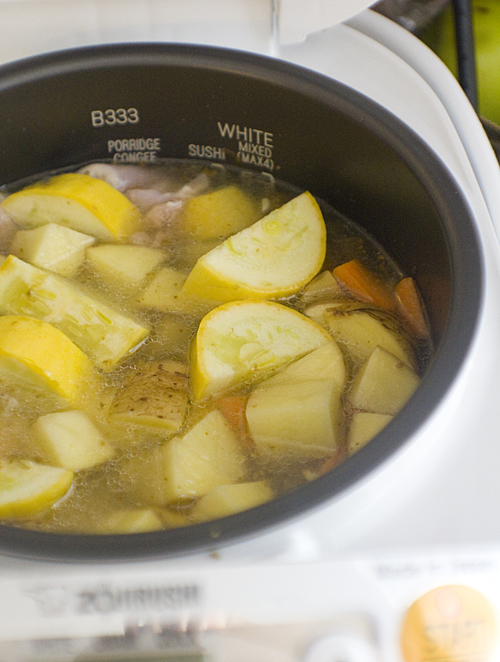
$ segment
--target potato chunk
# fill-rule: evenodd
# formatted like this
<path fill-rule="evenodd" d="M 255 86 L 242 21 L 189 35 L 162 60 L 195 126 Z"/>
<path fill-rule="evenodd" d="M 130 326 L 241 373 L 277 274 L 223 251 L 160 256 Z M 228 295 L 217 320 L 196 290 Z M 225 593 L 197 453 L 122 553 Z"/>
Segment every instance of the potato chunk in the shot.
<path fill-rule="evenodd" d="M 89 468 L 105 462 L 113 457 L 115 452 L 107 443 L 101 433 L 83 412 L 75 410 L 47 414 L 38 418 L 31 426 L 30 431 L 42 452 L 47 458 L 51 465 L 76 471 Z"/>
<path fill-rule="evenodd" d="M 339 431 L 342 414 L 341 401 L 341 391 L 335 379 L 258 386 L 251 394 L 247 404 L 246 413 L 249 431 L 259 453 L 267 455 L 290 452 L 305 456 L 316 457 L 324 455 L 325 451 L 335 451 L 339 443 Z"/>
<path fill-rule="evenodd" d="M 268 379 L 263 384 L 266 386 L 289 383 L 332 379 L 336 381 L 340 389 L 343 389 L 345 384 L 347 375 L 344 357 L 337 343 L 333 341 L 325 344 L 293 362 Z"/>
<path fill-rule="evenodd" d="M 400 359 L 380 346 L 375 349 L 370 357 L 355 376 L 350 394 L 350 401 L 354 408 L 374 413 L 394 415 L 399 412 L 416 390 L 421 381 L 415 371 Z"/>
<path fill-rule="evenodd" d="M 146 280 L 147 276 L 153 272 L 165 258 L 165 254 L 161 250 L 143 246 L 116 244 L 102 244 L 88 249 L 86 255 L 88 262 L 93 270 L 108 286 L 121 288 L 130 291 L 138 290 Z"/>
<path fill-rule="evenodd" d="M 162 521 L 154 511 L 150 509 L 124 509 L 110 512 L 102 516 L 95 525 L 95 531 L 89 531 L 90 533 L 94 532 L 100 534 L 123 534 L 140 533 L 157 530 L 164 528 Z"/>
<path fill-rule="evenodd" d="M 182 216 L 185 231 L 190 235 L 201 240 L 208 240 L 214 238 L 223 238 L 236 233 L 257 221 L 259 217 L 259 210 L 256 202 L 236 186 L 232 185 L 191 198 L 186 202 Z"/>
<path fill-rule="evenodd" d="M 185 314 L 200 318 L 219 304 L 187 293 L 181 290 L 186 279 L 186 274 L 172 267 L 163 267 L 156 275 L 153 280 L 141 294 L 138 299 L 138 303 L 143 307 L 156 309 L 164 312 L 180 314 Z"/>
<path fill-rule="evenodd" d="M 130 373 L 116 394 L 110 409 L 110 420 L 163 428 L 167 430 L 176 431 L 182 426 L 186 413 L 188 401 L 188 387 L 187 366 L 179 362 L 166 360 L 144 363 Z"/>
<path fill-rule="evenodd" d="M 343 297 L 343 292 L 338 283 L 330 271 L 326 270 L 319 274 L 307 285 L 305 287 L 300 297 L 300 301 L 302 305 L 308 305 L 321 300 L 333 300 Z"/>
<path fill-rule="evenodd" d="M 338 447 L 340 427 L 342 416 L 341 396 L 346 382 L 346 370 L 343 355 L 334 341 L 321 346 L 289 365 L 254 389 L 249 398 L 246 410 L 246 416 L 250 434 L 259 452 L 266 454 L 278 454 L 283 451 L 294 452 L 306 456 L 321 456 L 325 451 L 333 451 Z"/>
<path fill-rule="evenodd" d="M 396 320 L 390 314 L 373 310 L 369 311 L 355 308 L 351 310 L 340 307 L 336 307 L 325 311 L 325 319 L 329 330 L 334 338 L 343 345 L 355 362 L 363 362 L 367 360 L 378 345 L 382 347 L 412 367 L 416 366 L 415 354 L 409 341 L 397 324 Z"/>
<path fill-rule="evenodd" d="M 313 302 L 304 309 L 304 314 L 312 320 L 324 328 L 328 328 L 328 322 L 327 324 L 328 315 L 332 313 L 335 309 L 342 310 L 350 309 L 352 305 L 344 300 L 333 301 L 333 300 L 325 301 Z"/>
<path fill-rule="evenodd" d="M 273 491 L 269 486 L 266 481 L 258 481 L 254 482 L 250 482 L 218 486 L 200 499 L 195 505 L 191 514 L 193 518 L 198 521 L 210 520 L 230 515 L 244 511 L 270 501 L 273 497 Z"/>
<path fill-rule="evenodd" d="M 165 489 L 166 497 L 169 502 L 188 498 L 202 496 L 218 486 L 238 482 L 243 477 L 245 470 L 245 457 L 235 436 L 225 418 L 219 411 L 213 410 L 184 435 L 173 438 L 163 446 L 163 464 L 166 481 Z"/>
<path fill-rule="evenodd" d="M 392 415 L 367 412 L 356 412 L 353 414 L 348 437 L 348 455 L 352 455 L 366 445 L 370 441 L 393 419 Z"/>
<path fill-rule="evenodd" d="M 95 243 L 95 238 L 89 235 L 53 223 L 49 223 L 43 226 L 31 230 L 17 231 L 11 245 L 11 252 L 18 257 L 36 266 L 66 277 L 74 277 L 85 260 L 85 249 Z"/>

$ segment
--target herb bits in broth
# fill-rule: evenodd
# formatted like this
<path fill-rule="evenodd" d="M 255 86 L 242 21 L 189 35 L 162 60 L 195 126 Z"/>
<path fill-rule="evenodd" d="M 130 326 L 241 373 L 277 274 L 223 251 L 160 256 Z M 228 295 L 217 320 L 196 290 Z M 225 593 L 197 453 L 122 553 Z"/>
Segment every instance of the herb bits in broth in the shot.
<path fill-rule="evenodd" d="M 48 531 L 121 534 L 184 526 L 229 515 L 260 505 L 324 474 L 364 446 L 391 421 L 415 391 L 430 343 L 426 318 L 416 286 L 361 229 L 312 197 L 256 173 L 171 161 L 150 167 L 93 163 L 73 172 L 46 176 L 2 190 L 0 206 L 0 421 L 0 519 L 7 524 Z"/>

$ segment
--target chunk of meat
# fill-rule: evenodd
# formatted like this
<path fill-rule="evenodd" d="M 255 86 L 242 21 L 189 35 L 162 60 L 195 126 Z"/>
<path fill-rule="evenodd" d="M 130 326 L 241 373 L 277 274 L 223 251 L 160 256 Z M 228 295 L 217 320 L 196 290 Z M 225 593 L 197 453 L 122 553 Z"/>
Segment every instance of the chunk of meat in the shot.
<path fill-rule="evenodd" d="M 103 163 L 92 163 L 81 168 L 78 172 L 105 181 L 116 189 L 123 193 L 131 188 L 146 187 L 153 187 L 161 182 L 165 185 L 165 174 L 158 170 L 132 165 L 119 165 Z"/>

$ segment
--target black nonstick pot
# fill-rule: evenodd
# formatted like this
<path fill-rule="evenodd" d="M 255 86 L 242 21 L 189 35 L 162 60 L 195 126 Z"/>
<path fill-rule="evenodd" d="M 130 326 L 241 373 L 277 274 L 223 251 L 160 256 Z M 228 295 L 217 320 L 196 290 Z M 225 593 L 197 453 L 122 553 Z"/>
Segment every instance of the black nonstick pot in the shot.
<path fill-rule="evenodd" d="M 159 158 L 204 159 L 263 172 L 310 192 L 362 226 L 379 241 L 408 275 L 415 277 L 430 316 L 435 352 L 419 389 L 398 416 L 370 444 L 328 474 L 297 490 L 257 508 L 212 522 L 165 531 L 128 535 L 75 535 L 43 533 L 0 525 L 0 552 L 35 558 L 78 560 L 104 560 L 165 557 L 209 549 L 266 531 L 329 502 L 366 480 L 370 473 L 408 442 L 423 423 L 435 413 L 457 377 L 473 339 L 482 301 L 482 259 L 473 217 L 455 181 L 431 149 L 397 118 L 354 90 L 318 74 L 275 59 L 209 47 L 160 44 L 108 45 L 60 52 L 13 63 L 0 68 L 0 186 L 44 172 L 110 159 L 121 163 Z"/>

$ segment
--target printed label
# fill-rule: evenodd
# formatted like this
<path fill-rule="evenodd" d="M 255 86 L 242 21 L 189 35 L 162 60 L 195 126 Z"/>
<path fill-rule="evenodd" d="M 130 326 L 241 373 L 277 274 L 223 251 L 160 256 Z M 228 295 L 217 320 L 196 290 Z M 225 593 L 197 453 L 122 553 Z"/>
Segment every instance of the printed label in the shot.
<path fill-rule="evenodd" d="M 233 124 L 218 122 L 218 130 L 223 139 L 235 141 L 237 157 L 242 164 L 256 166 L 270 171 L 274 170 L 275 165 L 273 159 L 274 137 L 273 133 L 260 129 Z"/>
<path fill-rule="evenodd" d="M 130 108 L 126 109 L 122 108 L 116 109 L 96 110 L 91 111 L 91 122 L 93 127 L 98 128 L 109 126 L 132 124 L 136 124 L 140 122 L 140 118 L 138 110 L 135 108 Z"/>
<path fill-rule="evenodd" d="M 275 166 L 273 159 L 273 133 L 251 127 L 246 127 L 219 121 L 217 125 L 219 134 L 226 144 L 224 147 L 211 145 L 192 143 L 188 145 L 188 154 L 190 158 L 208 159 L 212 161 L 226 161 L 228 152 L 234 153 L 242 165 L 256 166 L 265 170 L 272 171 Z"/>
<path fill-rule="evenodd" d="M 224 148 L 207 145 L 190 144 L 188 147 L 189 156 L 193 158 L 208 159 L 213 160 L 222 161 L 226 159 L 226 154 Z"/>
<path fill-rule="evenodd" d="M 157 156 L 161 149 L 161 138 L 131 138 L 127 139 L 107 140 L 108 151 L 114 162 L 125 162 L 129 163 L 146 162 L 151 162 L 156 161 Z"/>
<path fill-rule="evenodd" d="M 42 586 L 33 588 L 26 593 L 36 604 L 40 615 L 47 617 L 59 617 L 65 614 L 105 614 L 116 613 L 161 612 L 197 606 L 200 599 L 200 587 L 195 584 L 157 585 L 131 587 L 107 584 L 73 590 L 65 587 L 52 587 Z"/>

